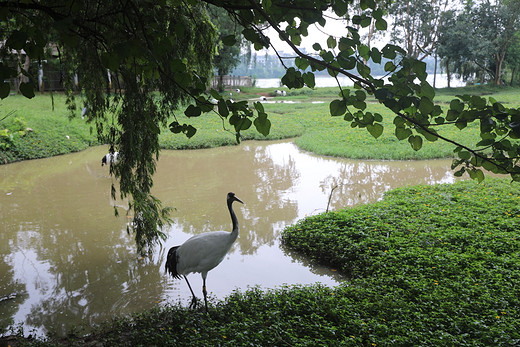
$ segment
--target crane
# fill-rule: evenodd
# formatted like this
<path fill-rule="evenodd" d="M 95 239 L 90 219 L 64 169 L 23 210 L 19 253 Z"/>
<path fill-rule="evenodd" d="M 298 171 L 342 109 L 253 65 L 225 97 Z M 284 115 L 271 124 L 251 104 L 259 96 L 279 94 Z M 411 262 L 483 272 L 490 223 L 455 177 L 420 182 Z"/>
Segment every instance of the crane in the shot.
<path fill-rule="evenodd" d="M 187 274 L 196 272 L 201 273 L 203 284 L 202 289 L 204 297 L 206 312 L 208 311 L 206 284 L 206 278 L 209 271 L 217 266 L 223 259 L 238 236 L 239 230 L 239 226 L 237 218 L 231 204 L 236 201 L 244 204 L 234 193 L 230 192 L 227 195 L 227 205 L 232 221 L 232 232 L 220 231 L 208 232 L 193 236 L 186 241 L 181 245 L 170 248 L 165 265 L 165 271 L 171 274 L 172 278 L 181 279 L 182 275 L 187 283 L 192 295 L 192 301 L 189 308 L 195 308 L 197 304 L 197 299 L 188 280 Z"/>
<path fill-rule="evenodd" d="M 108 165 L 111 163 L 117 163 L 118 161 L 119 152 L 115 152 L 113 153 L 109 153 L 104 156 L 103 157 L 101 161 L 101 166 Z"/>

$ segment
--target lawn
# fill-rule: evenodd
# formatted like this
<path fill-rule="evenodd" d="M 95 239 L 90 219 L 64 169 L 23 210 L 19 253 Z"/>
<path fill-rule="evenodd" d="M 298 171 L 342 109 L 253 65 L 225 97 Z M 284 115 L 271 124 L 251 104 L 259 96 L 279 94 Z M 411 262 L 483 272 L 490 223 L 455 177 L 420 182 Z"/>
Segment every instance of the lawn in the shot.
<path fill-rule="evenodd" d="M 70 119 L 65 103 L 65 97 L 61 94 L 55 94 L 53 100 L 49 94 L 39 95 L 32 99 L 28 99 L 20 95 L 10 96 L 0 102 L 0 119 L 4 118 L 8 113 L 13 113 L 0 122 L 0 132 L 4 129 L 8 129 L 11 135 L 11 139 L 0 136 L 0 163 L 22 160 L 48 157 L 83 150 L 90 146 L 99 144 L 96 137 L 96 131 L 91 129 L 92 125 L 80 118 L 80 111 L 77 111 L 77 117 Z"/>
<path fill-rule="evenodd" d="M 367 110 L 383 114 L 385 129 L 382 136 L 375 140 L 366 129 L 353 128 L 340 117 L 331 117 L 329 111 L 329 102 L 337 96 L 337 88 L 318 88 L 314 90 L 307 88 L 289 91 L 286 97 L 275 97 L 274 89 L 243 88 L 242 92 L 232 96 L 237 101 L 243 100 L 258 101 L 261 95 L 268 96 L 268 101 L 264 105 L 272 124 L 270 135 L 265 137 L 252 129 L 243 132 L 243 140 L 252 139 L 271 139 L 295 138 L 295 143 L 301 148 L 318 154 L 359 159 L 386 159 L 395 160 L 445 158 L 453 155 L 453 146 L 442 141 L 425 142 L 421 151 L 414 151 L 406 140 L 400 141 L 395 138 L 393 120 L 395 116 L 379 104 L 369 97 Z M 5 162 L 43 157 L 77 151 L 98 143 L 94 125 L 83 120 L 79 116 L 81 108 L 79 99 L 75 118 L 69 120 L 69 114 L 65 105 L 65 96 L 58 94 L 54 94 L 54 111 L 50 95 L 38 95 L 33 99 L 29 100 L 21 96 L 10 96 L 2 101 L 0 119 L 11 110 L 16 111 L 13 115 L 0 122 L 0 130 L 6 128 L 15 134 L 14 139 L 10 141 L 0 137 L 9 147 L 0 150 L 0 158 Z M 198 131 L 190 140 L 182 134 L 173 134 L 164 126 L 160 135 L 161 147 L 167 149 L 190 149 L 223 146 L 236 144 L 233 128 L 214 113 L 208 113 L 196 118 L 186 118 L 180 110 L 175 112 L 179 122 L 193 125 Z M 447 103 L 457 94 L 470 93 L 489 96 L 514 106 L 519 106 L 520 89 L 507 88 L 485 88 L 467 87 L 438 90 L 436 99 L 440 105 L 447 107 Z M 472 124 L 462 131 L 453 126 L 438 131 L 443 135 L 471 146 L 478 142 L 478 124 Z M 25 129 L 27 126 L 34 131 L 24 131 L 24 136 L 16 135 L 16 131 Z"/>

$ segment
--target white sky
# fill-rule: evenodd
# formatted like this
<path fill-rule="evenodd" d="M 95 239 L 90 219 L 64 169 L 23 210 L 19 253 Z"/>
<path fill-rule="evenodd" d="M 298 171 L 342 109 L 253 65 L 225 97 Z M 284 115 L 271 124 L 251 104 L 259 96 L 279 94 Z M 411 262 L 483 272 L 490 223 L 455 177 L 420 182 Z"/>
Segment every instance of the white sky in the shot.
<path fill-rule="evenodd" d="M 325 27 L 322 27 L 318 24 L 311 25 L 308 29 L 309 35 L 306 37 L 302 37 L 302 43 L 299 47 L 304 47 L 308 53 L 313 53 L 315 52 L 311 45 L 317 42 L 325 49 L 328 47 L 326 41 L 330 35 L 339 38 L 347 35 L 347 31 L 346 26 L 348 25 L 347 21 L 340 19 L 334 14 L 328 11 L 326 15 L 332 18 L 327 18 Z M 280 52 L 292 52 L 292 50 L 286 43 L 279 39 L 278 33 L 274 29 L 270 28 L 264 32 L 270 39 L 275 48 Z M 378 39 L 372 41 L 372 45 L 381 48 L 389 41 L 387 40 Z M 269 54 L 274 54 L 273 50 L 269 49 Z M 362 36 L 365 30 L 361 29 L 360 33 Z"/>

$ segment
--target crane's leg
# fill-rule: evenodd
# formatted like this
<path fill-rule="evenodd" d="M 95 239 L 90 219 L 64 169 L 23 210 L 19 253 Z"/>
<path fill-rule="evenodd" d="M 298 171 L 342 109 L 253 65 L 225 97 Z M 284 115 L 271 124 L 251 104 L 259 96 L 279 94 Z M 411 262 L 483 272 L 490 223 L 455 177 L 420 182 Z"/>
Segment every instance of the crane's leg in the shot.
<path fill-rule="evenodd" d="M 202 289 L 204 296 L 205 305 L 206 313 L 208 313 L 207 293 L 206 287 L 206 283 L 207 271 L 205 272 L 201 272 L 202 277 L 203 281 L 203 285 Z"/>
<path fill-rule="evenodd" d="M 192 301 L 189 307 L 195 309 L 197 305 L 197 299 L 188 280 L 185 274 L 184 277 L 192 294 Z"/>
<path fill-rule="evenodd" d="M 205 305 L 206 313 L 208 313 L 208 309 L 207 296 L 206 283 L 206 279 L 207 278 L 203 277 L 203 285 L 202 290 L 204 295 Z"/>

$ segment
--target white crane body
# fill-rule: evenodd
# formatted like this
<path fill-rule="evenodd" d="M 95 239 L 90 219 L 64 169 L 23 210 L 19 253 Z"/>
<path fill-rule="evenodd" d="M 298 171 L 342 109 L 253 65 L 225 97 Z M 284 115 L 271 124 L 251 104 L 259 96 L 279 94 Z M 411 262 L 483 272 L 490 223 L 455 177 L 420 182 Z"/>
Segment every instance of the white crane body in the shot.
<path fill-rule="evenodd" d="M 234 242 L 238 238 L 239 228 L 238 221 L 232 207 L 232 203 L 236 201 L 244 203 L 231 192 L 227 196 L 227 204 L 232 222 L 232 232 L 220 231 L 208 232 L 193 236 L 186 241 L 181 245 L 170 248 L 165 265 L 165 270 L 175 278 L 180 279 L 183 275 L 189 287 L 193 297 L 192 302 L 190 306 L 195 307 L 197 300 L 186 275 L 196 272 L 201 273 L 203 281 L 203 286 L 202 290 L 204 295 L 206 311 L 208 311 L 207 300 L 206 281 L 207 273 L 218 265 L 222 261 Z"/>
<path fill-rule="evenodd" d="M 110 163 L 116 164 L 118 161 L 119 152 L 114 152 L 113 153 L 109 153 L 104 156 L 103 157 L 101 161 L 101 166 L 108 165 L 112 164 Z"/>
<path fill-rule="evenodd" d="M 196 272 L 204 273 L 209 271 L 214 268 L 222 261 L 236 239 L 238 235 L 238 232 L 233 235 L 233 232 L 219 231 L 209 232 L 193 236 L 180 246 L 177 250 L 177 270 L 178 274 L 185 275 Z"/>

